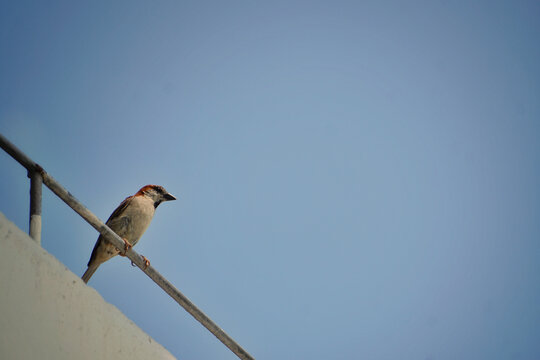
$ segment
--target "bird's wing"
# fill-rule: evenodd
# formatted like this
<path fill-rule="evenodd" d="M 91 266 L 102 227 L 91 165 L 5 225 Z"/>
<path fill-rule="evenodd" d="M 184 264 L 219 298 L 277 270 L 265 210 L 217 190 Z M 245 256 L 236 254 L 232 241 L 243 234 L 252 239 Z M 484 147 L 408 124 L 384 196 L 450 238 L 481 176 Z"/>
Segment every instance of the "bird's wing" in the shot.
<path fill-rule="evenodd" d="M 133 200 L 133 196 L 130 196 L 123 200 L 120 204 L 113 212 L 108 219 L 106 223 L 108 226 L 112 219 L 113 220 L 119 218 L 124 211 L 132 200 Z"/>
<path fill-rule="evenodd" d="M 133 198 L 133 195 L 125 199 L 113 212 L 110 216 L 106 223 L 111 229 L 121 236 L 123 236 L 124 231 L 123 230 L 127 224 L 126 223 L 128 219 L 122 216 L 122 214 Z M 89 266 L 96 260 L 99 247 L 103 246 L 102 243 L 104 239 L 102 235 L 100 235 L 97 240 L 92 252 L 88 265 Z"/>

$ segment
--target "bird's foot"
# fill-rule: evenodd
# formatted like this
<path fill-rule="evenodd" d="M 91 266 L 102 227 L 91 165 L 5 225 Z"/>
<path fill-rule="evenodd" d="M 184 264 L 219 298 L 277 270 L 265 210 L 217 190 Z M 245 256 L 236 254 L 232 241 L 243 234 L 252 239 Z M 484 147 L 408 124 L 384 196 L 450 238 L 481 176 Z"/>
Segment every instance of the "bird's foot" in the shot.
<path fill-rule="evenodd" d="M 145 256 L 141 255 L 140 255 L 142 258 L 144 262 L 145 266 L 143 270 L 145 270 L 149 267 L 150 263 L 150 262 Z M 131 264 L 132 266 L 136 266 L 133 262 L 132 260 Z"/>
<path fill-rule="evenodd" d="M 122 252 L 121 253 L 120 249 L 116 248 L 117 251 L 119 251 L 119 255 L 125 257 L 128 250 L 132 248 L 132 245 L 124 238 L 121 239 L 124 241 L 124 251 Z"/>
<path fill-rule="evenodd" d="M 143 270 L 145 270 L 150 266 L 150 262 L 145 256 L 141 255 L 141 257 L 142 257 L 145 264 L 145 266 Z"/>

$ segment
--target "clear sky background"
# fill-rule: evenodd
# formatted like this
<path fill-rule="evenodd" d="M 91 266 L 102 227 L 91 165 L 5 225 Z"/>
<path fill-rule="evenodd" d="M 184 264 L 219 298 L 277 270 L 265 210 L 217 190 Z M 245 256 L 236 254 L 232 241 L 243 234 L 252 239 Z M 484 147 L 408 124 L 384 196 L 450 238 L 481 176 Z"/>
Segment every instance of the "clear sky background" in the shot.
<path fill-rule="evenodd" d="M 147 183 L 163 185 L 180 200 L 160 206 L 153 222 L 136 249 L 257 359 L 540 359 L 540 4 L 535 1 L 215 1 L 91 1 L 2 1 L 0 7 L 0 131 L 42 166 L 104 221 L 121 201 Z M 100 268 L 88 284 L 180 359 L 235 359 L 234 355 L 125 258 L 116 257 Z M 76 274 L 82 275 L 98 234 L 49 191 L 44 189 L 42 245 Z M 28 227 L 28 183 L 25 170 L 4 152 L 0 153 L 0 211 L 25 231 Z"/>

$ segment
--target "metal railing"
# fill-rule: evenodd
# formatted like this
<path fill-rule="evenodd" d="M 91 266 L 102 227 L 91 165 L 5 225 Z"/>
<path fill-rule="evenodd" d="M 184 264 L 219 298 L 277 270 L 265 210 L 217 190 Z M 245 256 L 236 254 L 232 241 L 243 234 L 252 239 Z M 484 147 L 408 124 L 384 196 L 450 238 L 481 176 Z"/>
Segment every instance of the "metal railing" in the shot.
<path fill-rule="evenodd" d="M 124 243 L 122 239 L 96 216 L 83 205 L 70 193 L 41 167 L 0 134 L 0 146 L 26 169 L 31 182 L 30 191 L 30 217 L 29 234 L 36 242 L 41 243 L 41 206 L 42 182 L 46 186 L 91 225 L 112 244 L 118 248 L 124 248 Z M 255 359 L 236 342 L 165 278 L 151 266 L 147 267 L 142 257 L 131 248 L 126 252 L 126 256 L 181 306 L 213 334 L 234 353 L 241 359 Z"/>

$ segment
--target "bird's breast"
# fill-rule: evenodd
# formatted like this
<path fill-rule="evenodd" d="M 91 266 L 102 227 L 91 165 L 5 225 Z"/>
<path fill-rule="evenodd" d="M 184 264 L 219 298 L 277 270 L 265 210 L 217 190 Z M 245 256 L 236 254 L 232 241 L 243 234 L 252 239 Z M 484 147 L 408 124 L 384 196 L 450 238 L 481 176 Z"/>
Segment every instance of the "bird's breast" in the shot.
<path fill-rule="evenodd" d="M 123 216 L 126 216 L 129 220 L 127 239 L 133 245 L 135 245 L 146 230 L 150 224 L 155 212 L 155 209 L 152 202 L 142 197 L 136 197 L 124 213 Z"/>

